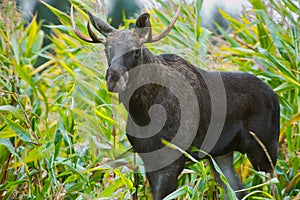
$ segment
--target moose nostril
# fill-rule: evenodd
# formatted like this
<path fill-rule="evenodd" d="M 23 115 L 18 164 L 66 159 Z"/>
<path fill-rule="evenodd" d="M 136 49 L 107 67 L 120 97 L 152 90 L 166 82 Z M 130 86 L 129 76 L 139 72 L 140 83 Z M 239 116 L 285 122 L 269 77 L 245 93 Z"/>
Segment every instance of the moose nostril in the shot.
<path fill-rule="evenodd" d="M 113 92 L 115 87 L 115 85 L 113 84 L 106 83 L 108 84 L 105 86 L 107 86 L 107 90 L 111 92 Z"/>
<path fill-rule="evenodd" d="M 119 73 L 115 72 L 110 72 L 109 75 L 109 80 L 112 81 L 117 82 L 120 78 L 120 77 Z"/>

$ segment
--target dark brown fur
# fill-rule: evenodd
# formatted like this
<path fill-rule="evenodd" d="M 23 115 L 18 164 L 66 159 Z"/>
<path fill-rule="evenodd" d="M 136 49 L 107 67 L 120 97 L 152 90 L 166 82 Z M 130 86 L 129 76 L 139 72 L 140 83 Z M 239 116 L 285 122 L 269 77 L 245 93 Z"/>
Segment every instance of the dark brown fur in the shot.
<path fill-rule="evenodd" d="M 254 132 L 260 139 L 266 147 L 271 157 L 274 167 L 276 164 L 278 147 L 279 125 L 279 104 L 276 95 L 272 89 L 255 76 L 247 73 L 231 72 L 220 72 L 223 80 L 226 92 L 227 102 L 227 113 L 224 127 L 221 136 L 212 151 L 208 153 L 214 157 L 229 154 L 235 151 L 246 153 L 248 157 L 255 169 L 272 173 L 273 169 L 262 148 L 249 132 L 250 131 Z M 151 138 L 140 139 L 128 135 L 129 140 L 133 146 L 136 152 L 151 152 L 163 147 L 161 140 L 162 138 L 169 141 L 175 136 L 171 133 L 176 133 L 180 120 L 180 110 L 178 102 L 172 93 L 168 89 L 158 85 L 148 85 L 139 89 L 131 99 L 129 108 L 126 108 L 136 123 L 142 126 L 150 123 L 150 119 L 148 115 L 149 108 L 154 104 L 162 104 L 167 111 L 168 115 L 167 121 L 161 132 Z M 175 68 L 187 77 L 194 88 L 198 98 L 198 101 L 201 112 L 199 126 L 197 134 L 192 146 L 200 148 L 210 122 L 211 114 L 211 104 L 209 91 L 202 76 L 209 77 L 211 74 L 219 72 L 208 72 L 197 68 L 177 55 L 172 54 L 155 56 L 145 49 L 145 53 L 144 57 L 154 57 L 147 60 L 159 62 L 171 68 Z M 176 184 L 169 184 L 176 182 L 177 177 L 183 168 L 187 159 L 182 157 L 170 166 L 159 171 L 147 173 L 151 185 L 154 192 L 155 199 L 160 199 L 172 191 L 176 189 Z M 165 177 L 165 182 L 159 183 L 162 180 L 158 174 L 171 174 Z M 236 183 L 235 189 L 242 189 L 241 183 Z M 187 151 L 196 157 L 198 155 L 193 152 Z M 244 194 L 237 194 L 240 198 Z"/>

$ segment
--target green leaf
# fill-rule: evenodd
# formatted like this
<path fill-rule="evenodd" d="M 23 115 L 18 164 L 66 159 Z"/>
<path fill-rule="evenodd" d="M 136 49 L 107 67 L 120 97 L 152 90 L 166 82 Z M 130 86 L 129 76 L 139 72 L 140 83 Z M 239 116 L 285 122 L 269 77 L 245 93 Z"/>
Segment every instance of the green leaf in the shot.
<path fill-rule="evenodd" d="M 41 38 L 37 38 L 37 35 L 39 31 L 39 27 L 37 23 L 37 16 L 35 15 L 32 20 L 30 24 L 28 25 L 26 29 L 26 33 L 27 33 L 24 38 L 26 42 L 25 56 L 28 57 L 29 57 L 31 52 L 32 52 L 32 48 L 33 44 L 37 41 L 40 42 Z"/>
<path fill-rule="evenodd" d="M 120 177 L 123 183 L 124 184 L 125 184 L 130 191 L 133 191 L 134 189 L 132 181 L 128 178 L 127 178 L 123 175 L 119 169 L 115 169 L 114 171 L 116 174 L 116 175 Z"/>
<path fill-rule="evenodd" d="M 292 29 L 292 31 L 293 41 L 295 49 L 295 57 L 296 59 L 295 63 L 298 63 L 298 57 L 300 56 L 299 53 L 299 49 L 300 39 L 299 34 L 300 36 L 299 31 L 299 26 L 294 26 L 293 24 Z M 295 66 L 298 67 L 300 66 Z"/>
<path fill-rule="evenodd" d="M 9 105 L 2 105 L 4 106 L 0 106 L 0 112 L 10 112 L 13 116 L 21 121 L 21 122 L 24 121 L 22 114 L 22 112 L 20 111 L 21 110 L 13 106 Z"/>
<path fill-rule="evenodd" d="M 238 200 L 234 191 L 230 185 L 227 179 L 220 168 L 211 155 L 207 154 L 207 153 L 200 150 L 199 150 L 200 152 L 205 154 L 206 155 L 210 157 L 212 163 L 214 168 L 220 176 L 221 179 L 226 185 L 227 186 L 229 199 L 234 200 Z"/>
<path fill-rule="evenodd" d="M 31 88 L 34 93 L 34 95 L 37 95 L 35 83 L 34 83 L 30 74 L 25 71 L 23 67 L 20 67 L 22 66 L 16 63 L 14 63 L 14 66 L 18 73 L 18 74 L 22 80 L 23 80 L 30 85 Z"/>
<path fill-rule="evenodd" d="M 75 174 L 68 176 L 68 178 L 64 181 L 64 185 L 65 184 L 76 181 L 77 179 L 78 181 L 79 176 L 76 174 Z"/>
<path fill-rule="evenodd" d="M 8 58 L 4 55 L 0 53 L 0 59 L 1 61 L 0 62 L 4 62 L 2 63 L 5 64 L 7 66 L 10 62 L 9 58 Z"/>
<path fill-rule="evenodd" d="M 15 38 L 11 38 L 10 41 L 11 39 L 11 44 L 14 54 L 15 60 L 17 65 L 20 65 L 20 53 L 19 46 Z"/>
<path fill-rule="evenodd" d="M 123 185 L 123 182 L 121 181 L 117 178 L 115 180 L 111 182 L 109 186 L 104 189 L 104 191 L 99 194 L 99 197 L 111 197 L 113 193 Z"/>
<path fill-rule="evenodd" d="M 26 142 L 32 142 L 31 139 L 31 137 L 29 133 L 20 125 L 12 121 L 5 117 L 2 118 L 5 120 L 5 121 L 10 127 L 17 135 L 20 139 Z"/>
<path fill-rule="evenodd" d="M 8 149 L 11 154 L 19 158 L 20 158 L 19 156 L 15 151 L 15 149 L 10 140 L 11 139 L 5 138 L 7 139 L 4 139 L 0 137 L 0 144 L 3 145 Z"/>
<path fill-rule="evenodd" d="M 270 54 L 267 50 L 262 48 L 258 48 L 259 52 L 260 52 L 268 58 L 272 63 L 273 64 L 284 74 L 288 77 L 297 82 L 297 80 L 295 76 L 292 72 L 291 70 L 290 70 L 282 64 L 281 63 L 277 58 Z"/>
<path fill-rule="evenodd" d="M 184 195 L 188 193 L 188 186 L 184 186 L 180 188 L 170 194 L 163 199 L 164 200 L 171 200 L 179 197 Z"/>
<path fill-rule="evenodd" d="M 221 33 L 230 44 L 231 45 L 234 47 L 240 47 L 240 45 L 230 36 L 228 32 L 223 29 L 219 24 L 215 23 L 216 26 Z"/>
<path fill-rule="evenodd" d="M 4 184 L 0 186 L 0 190 L 5 190 L 5 189 L 14 187 L 23 183 L 28 182 L 25 180 L 16 180 L 18 181 L 14 181 L 7 184 L 6 185 Z"/>
<path fill-rule="evenodd" d="M 197 40 L 201 39 L 200 35 L 202 27 L 201 26 L 201 11 L 203 3 L 203 0 L 200 0 L 196 1 L 196 8 L 197 18 L 196 29 L 195 27 L 197 35 L 196 38 Z"/>
<path fill-rule="evenodd" d="M 65 14 L 65 13 L 54 7 L 50 5 L 44 1 L 41 0 L 40 2 L 46 6 L 50 11 L 56 15 L 61 22 L 62 24 L 66 25 L 71 24 L 71 22 L 69 16 Z"/>
<path fill-rule="evenodd" d="M 62 32 L 67 34 L 69 31 L 68 27 L 67 27 L 64 25 L 45 25 L 43 26 L 51 29 L 57 29 L 61 31 Z"/>
<path fill-rule="evenodd" d="M 115 121 L 115 120 L 108 116 L 103 113 L 103 110 L 99 111 L 96 109 L 95 108 L 95 112 L 97 116 L 107 121 L 112 124 L 117 125 L 119 124 Z"/>
<path fill-rule="evenodd" d="M 23 162 L 27 164 L 28 163 L 39 161 L 43 156 L 42 154 L 44 146 L 42 146 L 34 148 L 30 151 L 22 158 Z"/>
<path fill-rule="evenodd" d="M 54 140 L 55 152 L 54 156 L 54 160 L 56 159 L 59 153 L 62 140 L 62 136 L 61 131 L 60 129 L 57 129 L 55 135 Z"/>
<path fill-rule="evenodd" d="M 161 12 L 157 9 L 154 9 L 155 13 L 160 19 L 165 26 L 168 26 L 170 24 L 170 20 Z M 171 28 L 177 31 L 179 30 L 176 28 L 176 25 Z"/>
<path fill-rule="evenodd" d="M 50 171 L 50 175 L 52 183 L 56 186 L 60 185 L 59 184 L 59 181 L 57 180 L 55 171 L 54 166 L 54 157 L 51 153 L 49 160 L 48 161 L 48 170 Z"/>
<path fill-rule="evenodd" d="M 51 180 L 50 182 L 49 178 L 45 180 L 44 179 L 44 183 L 42 189 L 38 195 L 37 194 L 37 199 L 41 199 L 41 200 L 46 198 L 44 197 L 46 196 L 44 196 L 50 188 L 50 186 Z"/>
<path fill-rule="evenodd" d="M 267 10 L 265 5 L 264 4 L 261 0 L 250 0 L 251 3 L 255 9 L 260 9 L 266 11 Z"/>

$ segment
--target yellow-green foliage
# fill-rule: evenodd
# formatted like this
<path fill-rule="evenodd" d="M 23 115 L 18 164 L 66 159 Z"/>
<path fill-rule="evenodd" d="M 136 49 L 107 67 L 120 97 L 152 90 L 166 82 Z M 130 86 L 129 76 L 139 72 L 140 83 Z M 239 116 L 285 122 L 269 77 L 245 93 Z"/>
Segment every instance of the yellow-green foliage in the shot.
<path fill-rule="evenodd" d="M 28 26 L 24 27 L 24 22 L 16 11 L 14 2 L 0 3 L 0 164 L 0 199 L 130 199 L 138 184 L 137 193 L 139 199 L 150 199 L 150 187 L 146 180 L 144 172 L 139 169 L 139 174 L 134 173 L 142 162 L 130 151 L 131 147 L 125 135 L 126 112 L 118 102 L 117 97 L 106 90 L 105 79 L 106 61 L 102 45 L 85 43 L 76 37 L 72 30 L 69 16 L 53 8 L 49 7 L 61 20 L 62 25 L 52 26 L 51 45 L 42 49 L 42 40 L 45 36 L 35 18 Z M 210 33 L 200 27 L 200 15 L 201 1 L 189 6 L 183 4 L 180 17 L 170 35 L 158 43 L 147 45 L 154 53 L 176 53 L 201 68 L 227 70 L 236 69 L 253 73 L 262 79 L 276 91 L 281 103 L 281 125 L 279 157 L 276 168 L 276 177 L 271 179 L 258 172 L 253 171 L 245 155 L 235 154 L 234 165 L 250 192 L 249 196 L 254 199 L 276 199 L 299 198 L 300 134 L 299 122 L 300 118 L 300 55 L 299 51 L 300 39 L 300 8 L 289 0 L 271 2 L 272 7 L 285 19 L 277 25 L 268 15 L 267 7 L 257 0 L 252 0 L 254 9 L 246 14 L 253 16 L 250 22 L 246 17 L 239 21 L 232 19 L 225 13 L 222 14 L 232 23 L 232 34 L 223 33 L 225 38 L 217 49 L 207 43 L 210 38 Z M 185 172 L 179 176 L 178 189 L 170 196 L 182 199 L 211 199 L 221 197 L 224 193 L 215 182 L 206 160 L 187 165 Z M 177 5 L 173 3 L 171 8 L 161 2 L 163 9 L 155 9 L 151 11 L 154 30 L 158 32 L 164 29 L 172 17 Z M 75 20 L 80 30 L 86 34 L 87 10 L 93 11 L 94 3 L 85 3 L 84 7 L 78 0 L 70 1 L 79 12 L 75 14 Z M 42 65 L 34 68 L 38 56 L 46 57 L 48 61 Z M 126 28 L 132 20 L 128 20 L 125 24 Z M 294 19 L 293 14 L 299 18 Z"/>

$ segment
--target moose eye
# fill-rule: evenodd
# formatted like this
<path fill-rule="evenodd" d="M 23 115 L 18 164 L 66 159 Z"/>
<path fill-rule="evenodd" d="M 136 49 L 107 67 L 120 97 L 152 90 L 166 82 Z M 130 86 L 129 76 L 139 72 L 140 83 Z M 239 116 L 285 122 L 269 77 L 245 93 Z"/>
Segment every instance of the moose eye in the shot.
<path fill-rule="evenodd" d="M 140 56 L 140 49 L 134 49 L 133 52 L 133 57 L 136 58 Z"/>

